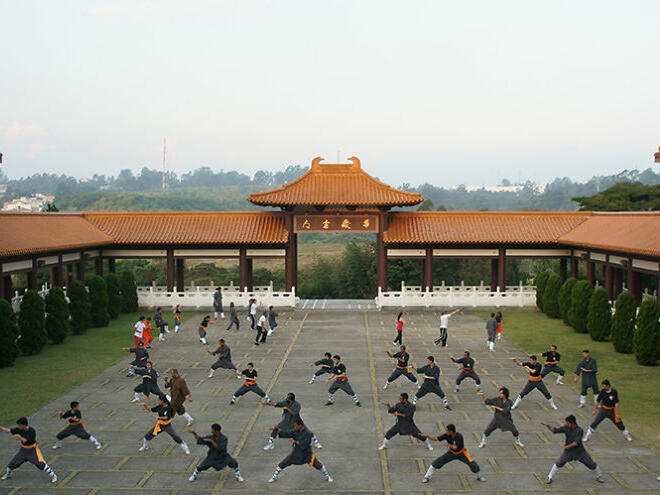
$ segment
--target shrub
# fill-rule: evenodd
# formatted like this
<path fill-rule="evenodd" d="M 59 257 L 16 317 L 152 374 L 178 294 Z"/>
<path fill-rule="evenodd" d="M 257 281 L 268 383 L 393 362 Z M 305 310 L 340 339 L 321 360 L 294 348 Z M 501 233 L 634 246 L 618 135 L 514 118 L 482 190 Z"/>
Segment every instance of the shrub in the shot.
<path fill-rule="evenodd" d="M 565 281 L 560 289 L 558 297 L 559 307 L 560 314 L 563 320 L 566 325 L 571 325 L 568 317 L 571 303 L 572 291 L 574 287 L 578 280 L 572 277 Z"/>
<path fill-rule="evenodd" d="M 543 292 L 542 298 L 543 310 L 550 318 L 560 318 L 560 313 L 558 297 L 561 286 L 561 280 L 559 275 L 555 273 L 551 273 L 547 279 Z"/>
<path fill-rule="evenodd" d="M 69 324 L 69 308 L 62 288 L 54 285 L 49 291 L 45 299 L 45 308 L 46 312 L 45 327 L 49 340 L 55 344 L 63 343 L 67 335 Z"/>
<path fill-rule="evenodd" d="M 636 301 L 630 292 L 624 291 L 617 297 L 615 305 L 615 313 L 612 319 L 611 331 L 612 339 L 615 351 L 621 353 L 633 353 L 633 341 L 636 313 Z"/>
<path fill-rule="evenodd" d="M 120 289 L 120 279 L 118 275 L 114 273 L 109 273 L 104 277 L 106 285 L 108 298 L 108 314 L 111 319 L 115 319 L 118 317 L 123 305 L 123 301 Z"/>
<path fill-rule="evenodd" d="M 660 317 L 660 307 L 655 299 L 646 299 L 640 304 L 636 322 L 636 329 L 633 340 L 637 362 L 642 365 L 654 365 L 658 359 L 658 346 L 660 343 L 660 325 L 658 321 Z"/>
<path fill-rule="evenodd" d="M 74 334 L 82 334 L 90 327 L 90 302 L 89 295 L 83 283 L 79 280 L 75 280 L 70 284 L 69 291 L 69 295 L 70 303 L 69 308 L 71 316 L 71 329 Z"/>
<path fill-rule="evenodd" d="M 20 335 L 17 343 L 22 353 L 28 355 L 38 354 L 46 344 L 48 339 L 45 329 L 45 325 L 44 302 L 40 295 L 34 290 L 28 290 L 23 297 L 18 318 L 18 323 Z"/>
<path fill-rule="evenodd" d="M 592 339 L 596 341 L 604 341 L 609 338 L 611 329 L 611 308 L 608 297 L 607 290 L 603 286 L 593 291 L 589 303 L 589 307 L 587 317 L 587 329 Z"/>
<path fill-rule="evenodd" d="M 120 282 L 120 286 L 123 302 L 123 313 L 133 313 L 137 311 L 138 307 L 137 289 L 132 271 L 128 270 L 124 270 L 121 274 Z"/>
<path fill-rule="evenodd" d="M 546 283 L 550 275 L 549 271 L 544 271 L 537 275 L 535 282 L 536 284 L 536 304 L 539 309 L 543 310 L 543 294 Z"/>
<path fill-rule="evenodd" d="M 577 282 L 573 288 L 571 296 L 571 305 L 569 311 L 569 321 L 574 330 L 579 333 L 587 333 L 587 318 L 590 298 L 593 292 L 593 288 L 590 282 L 585 280 Z"/>
<path fill-rule="evenodd" d="M 16 341 L 18 334 L 18 328 L 15 315 L 10 303 L 4 299 L 0 299 L 0 367 L 7 367 L 11 366 L 18 356 L 19 350 Z"/>
<path fill-rule="evenodd" d="M 108 326 L 110 318 L 108 312 L 108 297 L 106 284 L 103 278 L 99 276 L 94 276 L 89 278 L 88 282 L 89 294 L 91 309 L 90 313 L 91 317 L 91 326 L 96 327 L 103 327 Z"/>

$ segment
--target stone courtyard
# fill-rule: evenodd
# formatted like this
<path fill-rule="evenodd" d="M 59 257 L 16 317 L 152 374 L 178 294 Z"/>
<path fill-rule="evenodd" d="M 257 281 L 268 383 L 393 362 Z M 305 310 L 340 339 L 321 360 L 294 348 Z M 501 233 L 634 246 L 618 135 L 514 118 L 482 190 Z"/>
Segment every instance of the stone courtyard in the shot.
<path fill-rule="evenodd" d="M 431 453 L 418 441 L 396 436 L 385 451 L 377 450 L 384 433 L 395 421 L 380 402 L 397 402 L 399 392 L 415 393 L 416 387 L 402 377 L 384 391 L 382 387 L 395 365 L 384 352 L 393 349 L 395 315 L 393 311 L 317 309 L 291 310 L 279 319 L 281 324 L 266 345 L 253 346 L 254 335 L 242 315 L 241 331 L 225 332 L 223 322 L 209 327 L 210 349 L 220 336 L 227 340 L 239 370 L 252 360 L 259 372 L 258 384 L 276 401 L 293 391 L 302 405 L 302 417 L 324 446 L 316 453 L 334 477 L 334 484 L 326 483 L 319 472 L 304 465 L 287 468 L 275 484 L 267 484 L 276 464 L 291 450 L 287 440 L 277 440 L 275 450 L 263 451 L 269 428 L 279 422 L 281 410 L 259 405 L 257 395 L 247 394 L 231 407 L 228 399 L 242 382 L 225 370 L 217 370 L 215 378 L 206 378 L 212 359 L 197 340 L 197 315 L 188 320 L 179 335 L 169 334 L 167 344 L 155 343 L 150 355 L 162 378 L 174 366 L 182 372 L 192 392 L 193 402 L 186 407 L 196 421 L 191 428 L 206 435 L 212 422 L 219 422 L 229 439 L 229 450 L 239 462 L 245 483 L 237 483 L 230 470 L 203 472 L 193 484 L 187 478 L 206 452 L 185 429 L 185 420 L 176 416 L 173 428 L 191 445 L 191 456 L 186 456 L 165 434 L 154 439 L 146 453 L 137 452 L 143 435 L 155 424 L 150 413 L 130 402 L 137 380 L 125 377 L 126 359 L 29 416 L 45 458 L 60 477 L 56 485 L 50 485 L 47 475 L 26 464 L 14 472 L 13 479 L 0 483 L 0 494 L 179 495 L 206 493 L 353 493 L 418 494 L 435 492 L 524 495 L 555 492 L 585 495 L 660 494 L 660 458 L 637 438 L 628 444 L 610 422 L 604 422 L 587 446 L 604 473 L 605 483 L 600 485 L 583 465 L 572 464 L 561 470 L 550 487 L 543 480 L 554 460 L 559 456 L 564 435 L 551 435 L 539 422 L 562 423 L 565 416 L 573 412 L 585 429 L 592 409 L 577 409 L 578 395 L 573 389 L 545 380 L 560 410 L 550 410 L 540 394 L 533 392 L 513 414 L 525 448 L 514 447 L 511 433 L 494 432 L 485 448 L 478 450 L 479 436 L 493 415 L 474 391 L 473 381 L 466 380 L 457 394 L 453 385 L 458 372 L 448 356 L 460 357 L 463 349 L 470 349 L 487 396 L 495 396 L 498 386 L 508 386 L 514 399 L 526 380 L 526 373 L 507 359 L 525 355 L 504 339 L 491 355 L 485 349 L 485 321 L 469 313 L 456 315 L 450 323 L 449 348 L 441 349 L 432 345 L 438 329 L 438 312 L 412 311 L 405 316 L 404 340 L 415 364 L 422 366 L 427 355 L 433 354 L 441 369 L 441 385 L 448 395 L 453 411 L 446 411 L 437 397 L 428 395 L 419 401 L 415 421 L 423 432 L 435 435 L 451 422 L 464 434 L 468 451 L 478 461 L 487 481 L 480 484 L 462 463 L 454 462 L 435 474 L 430 484 L 420 484 L 428 464 L 447 450 L 436 441 Z M 324 407 L 328 390 L 322 378 L 308 385 L 313 369 L 307 365 L 327 351 L 342 355 L 350 382 L 363 403 L 357 409 L 350 397 L 338 390 L 334 407 Z M 51 450 L 55 435 L 64 425 L 54 412 L 67 408 L 71 399 L 80 401 L 86 428 L 104 444 L 101 450 L 71 436 L 60 450 Z M 6 463 L 18 449 L 17 441 L 4 434 L 0 442 L 1 462 Z M 131 328 L 126 328 L 126 346 L 132 343 Z M 621 410 L 625 422 L 625 396 Z"/>

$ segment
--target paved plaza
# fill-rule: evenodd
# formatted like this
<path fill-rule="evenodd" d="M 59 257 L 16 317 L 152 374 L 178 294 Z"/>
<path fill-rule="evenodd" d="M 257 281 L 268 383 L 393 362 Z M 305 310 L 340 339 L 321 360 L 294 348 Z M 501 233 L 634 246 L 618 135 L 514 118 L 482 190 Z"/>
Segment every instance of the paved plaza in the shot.
<path fill-rule="evenodd" d="M 165 434 L 154 439 L 148 452 L 138 452 L 142 437 L 154 424 L 151 414 L 129 402 L 137 381 L 122 374 L 128 358 L 29 416 L 45 458 L 60 477 L 53 487 L 46 474 L 27 464 L 15 471 L 12 479 L 0 483 L 0 494 L 179 495 L 206 493 L 354 493 L 417 494 L 433 492 L 526 495 L 555 492 L 585 495 L 660 494 L 660 458 L 637 439 L 627 443 L 611 423 L 604 422 L 587 446 L 603 470 L 606 483 L 600 485 L 582 465 L 573 464 L 561 470 L 550 487 L 542 481 L 561 450 L 562 435 L 552 435 L 538 423 L 544 421 L 559 425 L 569 413 L 577 414 L 579 423 L 586 428 L 590 409 L 577 409 L 578 395 L 566 385 L 556 385 L 553 378 L 546 381 L 560 410 L 550 410 L 540 394 L 534 391 L 513 414 L 525 448 L 514 447 L 511 433 L 494 432 L 485 448 L 478 450 L 479 436 L 493 415 L 474 392 L 474 383 L 466 379 L 459 394 L 453 391 L 458 367 L 449 361 L 449 353 L 458 358 L 464 348 L 471 350 L 487 396 L 494 396 L 499 386 L 508 386 L 514 399 L 526 380 L 526 373 L 507 359 L 525 356 L 513 345 L 503 340 L 492 355 L 485 351 L 485 322 L 472 314 L 459 314 L 451 320 L 448 349 L 440 349 L 432 343 L 437 334 L 438 312 L 412 311 L 405 316 L 404 341 L 418 366 L 423 366 L 425 355 L 434 354 L 441 369 L 441 385 L 448 395 L 453 411 L 445 411 L 439 398 L 428 395 L 419 401 L 415 421 L 423 432 L 435 435 L 451 422 L 464 434 L 467 448 L 480 465 L 487 481 L 480 484 L 461 462 L 450 463 L 426 485 L 420 482 L 430 462 L 447 451 L 445 445 L 434 441 L 434 452 L 408 437 L 394 437 L 386 451 L 377 451 L 384 433 L 395 421 L 380 402 L 397 402 L 399 392 L 415 393 L 416 387 L 402 377 L 384 391 L 383 384 L 395 366 L 384 351 L 393 351 L 394 311 L 314 309 L 297 309 L 280 318 L 280 326 L 266 345 L 253 346 L 254 333 L 248 329 L 243 314 L 240 332 L 226 332 L 221 324 L 209 326 L 209 343 L 224 336 L 232 350 L 233 361 L 242 369 L 251 360 L 259 371 L 258 383 L 276 401 L 292 390 L 302 405 L 302 417 L 324 446 L 316 454 L 334 477 L 333 485 L 324 481 L 320 472 L 307 466 L 289 466 L 274 485 L 266 483 L 276 464 L 290 452 L 288 440 L 278 439 L 274 450 L 264 451 L 270 427 L 279 422 L 281 409 L 258 405 L 258 397 L 250 393 L 230 407 L 229 398 L 242 382 L 225 370 L 217 370 L 215 378 L 206 378 L 212 359 L 197 340 L 197 316 L 187 321 L 179 335 L 170 334 L 166 344 L 155 343 L 151 356 L 162 378 L 171 367 L 180 369 L 193 393 L 193 403 L 186 406 L 195 420 L 193 427 L 199 434 L 208 434 L 211 422 L 220 422 L 229 440 L 229 450 L 238 459 L 245 483 L 236 482 L 230 470 L 203 472 L 193 484 L 187 480 L 195 465 L 205 456 L 206 448 L 195 445 L 180 416 L 173 421 L 174 428 L 190 445 L 192 452 L 188 457 Z M 342 355 L 350 382 L 362 401 L 362 408 L 356 407 L 350 397 L 338 390 L 334 406 L 326 407 L 327 387 L 321 378 L 315 384 L 307 384 L 314 369 L 307 366 L 327 351 Z M 61 450 L 51 450 L 55 434 L 64 426 L 54 412 L 66 408 L 71 400 L 79 400 L 88 430 L 104 444 L 97 452 L 89 442 L 68 437 Z M 0 436 L 0 462 L 4 466 L 19 448 L 15 439 Z M 126 345 L 132 343 L 132 330 L 126 328 Z"/>

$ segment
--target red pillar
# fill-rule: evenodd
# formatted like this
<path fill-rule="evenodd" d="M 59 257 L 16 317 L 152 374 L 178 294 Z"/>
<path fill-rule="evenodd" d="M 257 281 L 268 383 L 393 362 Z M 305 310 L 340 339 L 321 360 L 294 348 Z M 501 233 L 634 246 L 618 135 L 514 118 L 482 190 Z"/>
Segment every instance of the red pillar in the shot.
<path fill-rule="evenodd" d="M 86 257 L 84 253 L 80 253 L 80 260 L 78 264 L 77 275 L 78 280 L 85 282 L 85 273 Z"/>
<path fill-rule="evenodd" d="M 578 275 L 578 259 L 574 257 L 570 257 L 570 277 L 575 278 L 577 279 Z"/>
<path fill-rule="evenodd" d="M 497 288 L 498 272 L 498 260 L 498 258 L 491 259 L 491 280 L 490 278 L 491 284 L 491 292 L 496 292 Z"/>
<path fill-rule="evenodd" d="M 379 231 L 377 235 L 377 283 L 379 288 L 383 291 L 387 291 L 387 254 L 384 242 L 384 233 L 387 229 L 387 213 L 379 215 Z"/>
<path fill-rule="evenodd" d="M 73 265 L 74 264 L 71 263 L 64 265 L 66 272 L 66 282 L 67 292 L 73 280 Z"/>
<path fill-rule="evenodd" d="M 290 212 L 285 215 L 285 229 L 288 233 L 288 242 L 285 251 L 285 285 L 286 291 L 291 291 L 292 287 L 295 287 L 297 283 L 297 238 L 294 232 L 294 218 L 293 213 Z M 247 283 L 247 277 L 244 282 Z"/>
<path fill-rule="evenodd" d="M 615 300 L 622 291 L 622 269 L 613 267 L 613 297 Z"/>
<path fill-rule="evenodd" d="M 168 248 L 166 251 L 166 259 L 167 281 L 167 291 L 172 293 L 174 286 L 175 280 L 174 271 L 175 267 L 174 266 L 174 253 L 172 248 Z"/>
<path fill-rule="evenodd" d="M 587 261 L 586 268 L 586 278 L 593 286 L 595 282 L 595 280 L 594 263 L 591 261 Z"/>
<path fill-rule="evenodd" d="M 604 284 L 607 291 L 609 301 L 613 301 L 615 299 L 614 292 L 614 284 L 613 267 L 607 262 L 603 267 L 603 272 Z"/>
<path fill-rule="evenodd" d="M 96 274 L 100 276 L 103 276 L 104 272 L 103 261 L 103 257 L 99 255 L 96 259 L 95 262 Z"/>
<path fill-rule="evenodd" d="M 62 287 L 63 284 L 62 267 L 61 263 L 51 268 L 51 285 L 56 286 Z"/>
<path fill-rule="evenodd" d="M 632 261 L 632 257 L 629 257 L 628 262 L 628 280 L 627 284 L 628 286 L 628 290 L 634 297 L 638 304 L 640 303 L 642 298 L 641 283 L 641 274 L 633 270 Z"/>
<path fill-rule="evenodd" d="M 30 290 L 38 290 L 37 283 L 38 266 L 37 259 L 33 257 L 32 262 L 32 269 L 28 272 L 27 277 L 27 288 Z"/>
<path fill-rule="evenodd" d="M 239 286 L 241 291 L 245 290 L 248 285 L 248 266 L 246 252 L 246 248 L 242 247 L 239 250 Z M 291 290 L 289 286 L 287 286 L 287 290 Z"/>
<path fill-rule="evenodd" d="M 567 276 L 567 259 L 562 257 L 559 261 L 559 273 L 561 281 L 563 282 L 566 280 Z"/>
<path fill-rule="evenodd" d="M 253 259 L 251 258 L 246 258 L 245 263 L 246 266 L 247 284 L 248 291 L 252 291 L 254 289 L 253 282 Z"/>
<path fill-rule="evenodd" d="M 506 289 L 506 262 L 505 249 L 500 247 L 498 258 L 498 284 L 500 288 L 500 292 L 504 292 Z"/>
<path fill-rule="evenodd" d="M 423 285 L 422 289 L 424 290 L 428 287 L 429 291 L 433 290 L 433 248 L 426 248 L 426 252 L 423 264 Z"/>
<path fill-rule="evenodd" d="M 176 258 L 176 286 L 178 292 L 183 292 L 185 285 L 184 275 L 185 265 L 185 260 L 182 258 Z"/>

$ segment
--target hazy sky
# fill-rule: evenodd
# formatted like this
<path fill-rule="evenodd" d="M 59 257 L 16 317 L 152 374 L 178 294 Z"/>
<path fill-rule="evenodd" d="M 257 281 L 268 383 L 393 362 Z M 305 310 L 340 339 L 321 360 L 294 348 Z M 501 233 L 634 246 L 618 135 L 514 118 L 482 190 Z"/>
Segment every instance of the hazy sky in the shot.
<path fill-rule="evenodd" d="M 162 137 L 167 136 L 169 168 L 180 173 L 205 165 L 218 169 L 236 169 L 252 175 L 256 169 L 278 170 L 289 164 L 308 164 L 314 156 L 324 156 L 330 163 L 356 154 L 366 170 L 390 183 L 491 184 L 502 178 L 544 181 L 564 174 L 576 179 L 652 166 L 652 155 L 660 143 L 660 1 L 551 0 L 387 1 L 340 0 L 262 1 L 247 0 L 166 2 L 161 0 L 73 1 L 0 0 L 0 152 L 4 153 L 3 169 L 11 178 L 43 171 L 88 176 L 94 173 L 116 174 L 121 168 L 161 167 Z"/>

